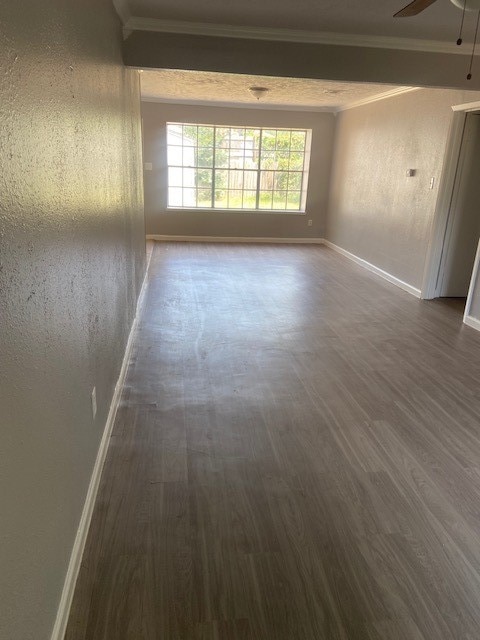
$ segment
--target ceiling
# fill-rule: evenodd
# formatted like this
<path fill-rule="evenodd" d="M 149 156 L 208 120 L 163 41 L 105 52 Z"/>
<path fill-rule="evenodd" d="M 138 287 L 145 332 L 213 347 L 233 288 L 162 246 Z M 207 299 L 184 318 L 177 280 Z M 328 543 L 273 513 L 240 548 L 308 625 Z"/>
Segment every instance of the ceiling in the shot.
<path fill-rule="evenodd" d="M 115 0 L 116 4 L 122 4 L 124 16 L 152 19 L 163 21 L 182 21 L 186 23 L 203 23 L 209 25 L 230 25 L 240 27 L 298 30 L 301 31 L 411 39 L 418 40 L 430 40 L 454 43 L 458 36 L 462 12 L 448 0 L 438 0 L 421 14 L 410 18 L 393 18 L 393 14 L 407 4 L 408 0 L 245 0 L 238 2 L 221 0 L 138 0 Z M 472 41 L 475 28 L 475 14 L 469 13 L 466 20 L 465 41 Z"/>
<path fill-rule="evenodd" d="M 398 91 L 398 87 L 390 85 L 336 82 L 321 80 L 271 77 L 235 74 L 174 70 L 144 70 L 141 76 L 142 99 L 177 102 L 239 104 L 243 106 L 268 107 L 273 106 L 335 111 L 390 91 Z M 269 90 L 259 101 L 247 90 L 253 86 L 266 86 Z"/>

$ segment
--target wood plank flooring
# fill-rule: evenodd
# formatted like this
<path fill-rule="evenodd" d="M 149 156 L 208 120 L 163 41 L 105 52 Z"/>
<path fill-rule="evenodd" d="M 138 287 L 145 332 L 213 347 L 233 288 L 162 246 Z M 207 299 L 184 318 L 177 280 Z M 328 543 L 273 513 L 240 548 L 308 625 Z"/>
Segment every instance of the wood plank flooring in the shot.
<path fill-rule="evenodd" d="M 479 640 L 480 630 L 480 334 L 463 325 L 455 303 L 422 302 L 322 246 L 197 245 L 169 243 L 154 246 L 147 296 L 121 405 L 116 420 L 66 634 L 68 640 Z"/>

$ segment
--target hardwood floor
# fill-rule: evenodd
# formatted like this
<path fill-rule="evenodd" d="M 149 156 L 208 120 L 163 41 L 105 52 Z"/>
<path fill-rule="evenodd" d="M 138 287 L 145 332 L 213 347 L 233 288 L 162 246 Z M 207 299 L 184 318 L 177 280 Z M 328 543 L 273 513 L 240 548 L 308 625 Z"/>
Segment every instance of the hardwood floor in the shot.
<path fill-rule="evenodd" d="M 457 306 L 439 301 L 423 303 L 324 247 L 170 244 L 155 245 L 146 300 L 120 409 L 116 421 L 71 612 L 66 640 L 478 640 L 480 633 L 480 334 L 462 324 Z"/>

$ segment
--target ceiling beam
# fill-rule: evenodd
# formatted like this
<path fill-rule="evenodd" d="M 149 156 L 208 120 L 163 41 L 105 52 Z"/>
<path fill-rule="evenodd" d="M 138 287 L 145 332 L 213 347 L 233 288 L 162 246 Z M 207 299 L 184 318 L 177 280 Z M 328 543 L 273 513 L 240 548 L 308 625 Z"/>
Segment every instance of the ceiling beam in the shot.
<path fill-rule="evenodd" d="M 427 51 L 437 53 L 446 53 L 465 54 L 465 50 L 470 51 L 472 44 L 465 40 L 462 47 L 458 46 L 455 41 L 445 41 L 375 35 L 312 31 L 281 28 L 228 25 L 209 23 L 202 23 L 131 16 L 125 24 L 125 28 L 128 32 L 143 31 L 235 38 L 288 42 L 299 42 L 317 44 L 326 44 L 400 50 Z M 118 2 L 128 0 L 114 0 Z"/>
<path fill-rule="evenodd" d="M 455 54 L 314 43 L 271 41 L 267 40 L 142 31 L 133 31 L 123 42 L 124 61 L 127 66 L 142 68 L 177 69 L 285 77 L 292 77 L 355 82 L 367 82 L 427 87 L 437 87 L 480 90 L 480 61 L 478 71 L 469 82 L 467 78 L 469 56 Z"/>

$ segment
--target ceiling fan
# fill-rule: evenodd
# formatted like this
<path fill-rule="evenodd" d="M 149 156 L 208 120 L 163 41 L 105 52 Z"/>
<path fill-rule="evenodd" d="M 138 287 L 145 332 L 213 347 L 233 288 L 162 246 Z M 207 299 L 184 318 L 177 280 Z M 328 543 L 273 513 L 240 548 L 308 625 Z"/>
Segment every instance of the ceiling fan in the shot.
<path fill-rule="evenodd" d="M 401 10 L 394 14 L 394 17 L 409 17 L 417 15 L 422 12 L 438 0 L 413 0 Z M 480 10 L 480 0 L 450 0 L 453 4 L 462 10 L 467 11 L 476 11 Z"/>
<path fill-rule="evenodd" d="M 457 45 L 461 45 L 463 42 L 462 34 L 464 25 L 465 13 L 468 11 L 477 11 L 478 13 L 476 24 L 475 34 L 472 53 L 470 61 L 469 71 L 467 75 L 467 80 L 472 79 L 472 68 L 474 59 L 477 40 L 477 36 L 479 32 L 480 18 L 480 0 L 450 0 L 456 7 L 462 10 L 462 16 L 460 28 L 460 34 L 457 40 Z M 413 0 L 401 10 L 394 14 L 395 18 L 409 17 L 417 15 L 422 12 L 438 0 Z"/>

